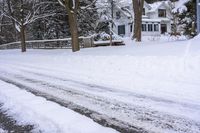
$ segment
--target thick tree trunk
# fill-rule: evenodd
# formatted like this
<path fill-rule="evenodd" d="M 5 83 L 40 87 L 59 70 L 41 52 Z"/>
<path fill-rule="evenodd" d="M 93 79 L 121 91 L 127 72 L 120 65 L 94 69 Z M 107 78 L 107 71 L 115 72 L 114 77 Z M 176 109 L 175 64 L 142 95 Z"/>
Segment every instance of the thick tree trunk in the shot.
<path fill-rule="evenodd" d="M 173 21 L 174 26 L 173 24 L 174 27 L 173 28 L 173 32 L 172 35 L 173 33 L 176 37 L 178 33 L 177 32 L 177 26 L 178 28 L 177 23 L 178 20 L 176 19 L 178 18 L 177 13 L 173 13 L 173 19 L 172 17 Z"/>
<path fill-rule="evenodd" d="M 132 39 L 134 39 L 139 42 L 141 41 L 141 36 L 142 38 L 141 34 L 142 30 L 141 32 L 142 18 L 142 14 L 143 10 L 144 0 L 132 0 L 134 12 L 134 31 Z"/>
<path fill-rule="evenodd" d="M 72 41 L 72 51 L 75 52 L 80 50 L 79 40 L 78 36 L 79 38 L 78 31 L 77 16 L 77 14 L 79 6 L 79 0 L 77 0 L 73 2 L 73 0 L 65 0 L 65 5 L 68 15 L 68 17 L 70 29 Z M 76 5 L 73 5 L 74 4 Z"/>
<path fill-rule="evenodd" d="M 25 39 L 26 41 L 25 36 L 25 27 L 26 26 L 22 25 L 20 30 L 21 44 L 21 52 L 26 52 L 26 44 Z"/>
<path fill-rule="evenodd" d="M 69 22 L 71 35 L 72 41 L 72 51 L 75 52 L 80 50 L 79 41 L 78 37 L 78 33 L 77 18 L 77 14 L 73 13 L 69 12 L 71 13 L 68 13 Z"/>

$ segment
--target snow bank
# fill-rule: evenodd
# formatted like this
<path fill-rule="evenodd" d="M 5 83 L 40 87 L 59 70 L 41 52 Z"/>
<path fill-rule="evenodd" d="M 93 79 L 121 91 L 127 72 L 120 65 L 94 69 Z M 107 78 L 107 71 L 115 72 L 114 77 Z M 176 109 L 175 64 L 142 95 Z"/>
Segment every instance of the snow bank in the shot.
<path fill-rule="evenodd" d="M 0 133 L 6 133 L 8 132 L 0 128 Z"/>
<path fill-rule="evenodd" d="M 193 41 L 198 41 L 200 40 L 200 34 L 199 34 L 193 38 Z M 196 42 L 196 43 L 197 43 L 198 42 Z"/>
<path fill-rule="evenodd" d="M 3 107 L 5 110 L 9 110 L 6 112 L 11 116 L 18 120 L 19 124 L 31 124 L 36 125 L 35 131 L 37 132 L 41 131 L 45 133 L 103 133 L 115 133 L 117 132 L 112 129 L 106 128 L 96 123 L 90 119 L 75 112 L 71 110 L 65 108 L 55 103 L 45 100 L 44 98 L 38 97 L 30 93 L 20 89 L 14 86 L 1 81 L 0 82 L 0 87 L 1 85 L 0 94 L 0 101 L 4 103 Z M 0 132 L 1 133 L 2 129 Z"/>

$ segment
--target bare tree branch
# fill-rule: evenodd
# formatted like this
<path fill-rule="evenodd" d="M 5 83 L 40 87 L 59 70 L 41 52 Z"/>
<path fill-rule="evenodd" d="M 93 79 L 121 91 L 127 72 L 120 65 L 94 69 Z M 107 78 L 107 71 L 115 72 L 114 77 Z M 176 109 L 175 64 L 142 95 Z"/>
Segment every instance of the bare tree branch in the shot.
<path fill-rule="evenodd" d="M 91 4 L 86 6 L 87 7 L 81 7 L 82 11 L 83 10 L 87 9 L 94 5 L 97 1 L 98 0 L 93 0 Z"/>

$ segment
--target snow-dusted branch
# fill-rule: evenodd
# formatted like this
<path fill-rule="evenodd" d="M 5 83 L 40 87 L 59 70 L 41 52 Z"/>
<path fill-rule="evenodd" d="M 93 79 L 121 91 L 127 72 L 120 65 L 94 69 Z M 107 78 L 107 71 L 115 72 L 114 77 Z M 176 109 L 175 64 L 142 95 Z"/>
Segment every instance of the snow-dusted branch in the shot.
<path fill-rule="evenodd" d="M 7 12 L 3 12 L 3 14 L 4 16 L 9 18 L 10 19 L 15 21 L 15 23 L 18 23 L 16 24 L 21 25 L 20 21 L 18 19 L 11 15 L 6 13 Z"/>
<path fill-rule="evenodd" d="M 24 18 L 20 18 L 22 17 L 18 15 L 16 17 L 12 12 L 14 11 L 8 11 L 8 10 L 3 12 L 2 14 L 6 17 L 14 21 L 16 26 L 15 26 L 18 31 L 19 29 L 19 27 L 23 25 L 27 25 L 39 19 L 55 15 L 55 13 L 54 12 L 44 13 L 43 13 L 50 5 L 51 4 L 55 4 L 55 2 L 38 2 L 40 3 L 33 1 L 32 6 L 30 9 L 31 10 L 25 11 L 27 12 L 23 14 Z M 25 9 L 17 9 L 20 10 L 20 11 Z M 22 22 L 21 20 L 23 19 L 24 21 Z M 13 8 L 9 9 L 12 10 L 12 9 Z M 10 6 L 9 4 L 8 6 Z"/>
<path fill-rule="evenodd" d="M 59 4 L 64 7 L 65 7 L 64 1 L 62 0 L 58 0 Z"/>
<path fill-rule="evenodd" d="M 94 4 L 98 1 L 97 0 L 93 0 L 92 3 L 84 7 L 81 7 L 82 10 L 88 9 L 89 8 L 94 5 L 96 5 Z"/>
<path fill-rule="evenodd" d="M 45 13 L 47 14 L 37 15 L 36 15 L 32 17 L 26 21 L 25 21 L 24 25 L 30 24 L 31 23 L 39 19 L 48 17 L 53 16 L 57 13 L 51 13 L 53 14 Z"/>
<path fill-rule="evenodd" d="M 133 20 L 134 16 L 134 14 L 132 13 L 133 12 L 128 9 L 124 7 L 121 8 L 121 9 L 126 12 L 130 15 L 132 20 Z"/>

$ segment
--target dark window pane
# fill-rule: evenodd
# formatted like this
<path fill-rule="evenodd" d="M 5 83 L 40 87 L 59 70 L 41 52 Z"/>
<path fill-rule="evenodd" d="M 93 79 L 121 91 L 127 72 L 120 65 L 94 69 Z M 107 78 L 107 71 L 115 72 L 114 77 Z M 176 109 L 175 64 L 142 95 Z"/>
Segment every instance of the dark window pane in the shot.
<path fill-rule="evenodd" d="M 159 31 L 159 25 L 158 24 L 154 24 L 154 31 Z"/>
<path fill-rule="evenodd" d="M 164 9 L 158 9 L 158 17 L 166 17 L 166 10 Z"/>
<path fill-rule="evenodd" d="M 142 24 L 142 31 L 146 31 L 146 24 Z"/>
<path fill-rule="evenodd" d="M 131 23 L 130 27 L 130 31 L 131 33 L 133 29 L 133 25 Z"/>
<path fill-rule="evenodd" d="M 153 27 L 152 24 L 148 24 L 148 31 L 153 31 Z"/>
<path fill-rule="evenodd" d="M 116 13 L 116 19 L 120 19 L 121 17 L 121 13 L 122 12 L 118 11 Z"/>
<path fill-rule="evenodd" d="M 118 35 L 125 35 L 125 25 L 119 25 L 118 28 Z"/>
<path fill-rule="evenodd" d="M 145 15 L 145 8 L 143 8 L 143 15 Z"/>

